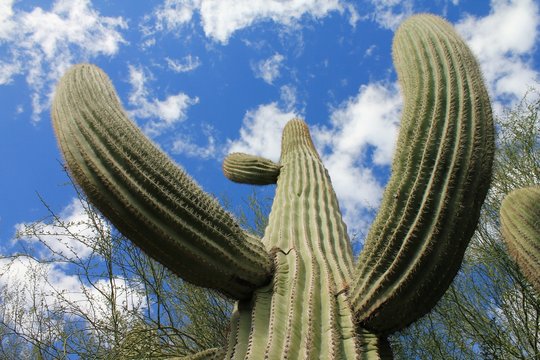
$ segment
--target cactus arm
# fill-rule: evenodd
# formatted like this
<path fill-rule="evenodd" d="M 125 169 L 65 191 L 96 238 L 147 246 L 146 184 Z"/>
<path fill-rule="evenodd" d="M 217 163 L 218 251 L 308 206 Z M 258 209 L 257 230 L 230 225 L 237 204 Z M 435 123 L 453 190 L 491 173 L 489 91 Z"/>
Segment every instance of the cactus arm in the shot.
<path fill-rule="evenodd" d="M 197 285 L 215 289 L 235 299 L 249 298 L 253 290 L 267 283 L 271 277 L 272 261 L 261 242 L 251 237 L 246 237 L 231 215 L 221 208 L 218 202 L 206 193 L 162 152 L 152 144 L 125 114 L 112 85 L 106 74 L 93 65 L 83 64 L 74 66 L 63 77 L 57 87 L 52 107 L 52 118 L 58 141 L 68 167 L 76 181 L 96 207 L 125 235 L 150 255 L 187 281 Z"/>
<path fill-rule="evenodd" d="M 279 175 L 281 166 L 267 159 L 257 156 L 250 155 L 242 153 L 231 153 L 225 159 L 222 168 L 225 176 L 232 181 L 239 183 L 259 185 L 275 184 Z"/>
<path fill-rule="evenodd" d="M 479 68 L 471 52 L 447 22 L 433 15 L 418 15 L 410 18 L 401 25 L 394 38 L 394 58 L 405 101 L 400 132 L 390 180 L 383 197 L 381 208 L 367 237 L 363 251 L 359 257 L 351 291 L 352 306 L 360 326 L 380 334 L 390 333 L 406 326 L 430 310 L 446 290 L 460 267 L 465 250 L 477 224 L 480 208 L 489 187 L 494 149 L 494 134 L 490 103 Z"/>
<path fill-rule="evenodd" d="M 533 186 L 512 191 L 504 199 L 501 205 L 500 213 L 502 234 L 511 256 L 516 262 L 522 272 L 540 294 L 540 186 Z"/>

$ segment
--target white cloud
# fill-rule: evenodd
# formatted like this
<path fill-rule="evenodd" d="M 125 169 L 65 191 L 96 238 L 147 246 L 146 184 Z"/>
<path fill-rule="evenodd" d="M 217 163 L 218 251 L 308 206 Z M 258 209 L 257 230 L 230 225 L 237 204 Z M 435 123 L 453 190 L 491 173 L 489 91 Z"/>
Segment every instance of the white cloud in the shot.
<path fill-rule="evenodd" d="M 372 83 L 361 87 L 358 94 L 354 97 L 347 100 L 331 113 L 331 127 L 314 128 L 313 133 L 315 142 L 320 149 L 323 161 L 329 172 L 335 190 L 344 213 L 344 217 L 352 233 L 367 231 L 367 226 L 371 220 L 370 210 L 379 206 L 383 190 L 383 185 L 375 176 L 373 172 L 373 166 L 389 167 L 393 156 L 399 123 L 402 101 L 396 84 Z"/>
<path fill-rule="evenodd" d="M 172 31 L 191 21 L 195 10 L 200 7 L 201 0 L 165 0 L 164 4 L 156 9 L 154 15 L 156 19 L 156 30 L 161 31 L 165 30 Z"/>
<path fill-rule="evenodd" d="M 197 56 L 193 57 L 192 55 L 188 55 L 180 60 L 167 57 L 165 59 L 169 68 L 173 71 L 177 73 L 187 72 L 192 71 L 197 68 L 201 65 L 201 61 Z"/>
<path fill-rule="evenodd" d="M 277 23 L 288 25 L 292 25 L 303 16 L 307 15 L 316 19 L 324 17 L 333 11 L 343 11 L 343 6 L 339 0 L 294 0 L 285 2 L 278 0 L 203 0 L 200 9 L 204 29 L 206 34 L 221 42 L 226 43 L 231 35 L 236 31 L 251 25 L 255 22 L 269 19 Z"/>
<path fill-rule="evenodd" d="M 13 76 L 17 74 L 21 71 L 21 65 L 17 62 L 10 63 L 6 62 L 0 62 L 0 85 L 2 85 L 9 84 L 12 80 Z"/>
<path fill-rule="evenodd" d="M 15 25 L 15 21 L 13 19 L 13 13 L 14 15 L 13 6 L 14 0 L 4 0 L 0 2 L 0 39 L 2 40 L 9 39 L 10 35 L 14 30 Z"/>
<path fill-rule="evenodd" d="M 350 14 L 349 23 L 353 28 L 356 27 L 356 23 L 360 20 L 360 16 L 355 6 L 355 5 L 349 3 L 344 5 L 346 9 L 349 13 Z"/>
<path fill-rule="evenodd" d="M 358 20 L 358 15 L 355 9 L 341 0 L 293 0 L 289 1 L 275 0 L 166 0 L 164 4 L 155 10 L 154 16 L 156 20 L 156 31 L 165 30 L 169 31 L 176 30 L 190 22 L 195 11 L 200 13 L 202 26 L 206 36 L 222 43 L 227 43 L 233 33 L 261 21 L 268 20 L 287 26 L 295 25 L 302 17 L 307 16 L 316 19 L 322 18 L 335 10 L 343 13 L 346 9 L 350 15 L 352 25 Z"/>
<path fill-rule="evenodd" d="M 7 47 L 10 63 L 3 63 L 0 70 L 0 84 L 7 84 L 15 74 L 24 73 L 31 92 L 33 111 L 33 119 L 38 121 L 40 115 L 49 105 L 54 83 L 71 64 L 101 55 L 111 56 L 117 53 L 120 45 L 124 40 L 119 31 L 128 27 L 126 23 L 121 17 L 103 17 L 92 6 L 88 0 L 59 0 L 55 1 L 50 11 L 46 11 L 39 7 L 34 8 L 31 12 L 19 11 L 13 8 L 13 0 L 7 0 L 0 3 L 0 38 Z"/>
<path fill-rule="evenodd" d="M 191 157 L 206 159 L 214 158 L 217 155 L 216 140 L 213 136 L 208 137 L 208 142 L 206 146 L 201 146 L 197 144 L 188 136 L 183 135 L 175 140 L 173 143 L 171 151 L 177 154 L 182 154 Z"/>
<path fill-rule="evenodd" d="M 284 111 L 278 107 L 277 103 L 273 102 L 269 104 L 261 105 L 256 109 L 247 112 L 243 120 L 239 139 L 235 140 L 229 140 L 227 148 L 227 153 L 238 152 L 242 152 L 265 157 L 274 161 L 278 161 L 280 156 L 281 146 L 281 136 L 283 128 L 288 121 L 298 116 L 292 110 L 288 111 Z"/>
<path fill-rule="evenodd" d="M 89 7 L 89 2 L 84 0 L 77 0 L 73 1 L 56 1 L 52 11 L 48 12 L 38 7 L 31 12 L 22 14 L 20 23 L 27 34 L 26 39 L 27 44 L 31 44 L 40 48 L 43 55 L 49 60 L 56 56 L 67 44 L 81 44 L 85 51 L 92 54 L 100 53 L 111 55 L 117 52 L 119 43 L 123 38 L 115 31 L 110 31 L 114 27 L 126 25 L 122 20 L 104 17 L 100 18 L 96 12 Z"/>
<path fill-rule="evenodd" d="M 107 225 L 100 218 L 90 218 L 86 210 L 81 203 L 79 199 L 73 199 L 71 203 L 64 209 L 60 212 L 59 217 L 55 219 L 52 223 L 39 222 L 31 223 L 20 223 L 15 225 L 17 233 L 21 237 L 19 241 L 30 243 L 40 243 L 48 247 L 47 251 L 51 251 L 68 259 L 84 259 L 91 255 L 100 236 L 96 229 L 99 227 L 104 231 L 108 231 Z"/>
<path fill-rule="evenodd" d="M 186 119 L 186 112 L 188 107 L 197 103 L 199 98 L 191 98 L 187 95 L 181 92 L 177 94 L 168 96 L 163 100 L 159 100 L 151 97 L 146 85 L 148 80 L 143 69 L 129 64 L 129 81 L 132 87 L 132 90 L 129 96 L 129 104 L 134 107 L 129 112 L 132 116 L 142 119 L 152 118 L 153 119 L 146 123 L 143 129 L 149 136 L 156 136 L 160 134 L 165 130 Z"/>
<path fill-rule="evenodd" d="M 277 53 L 269 58 L 256 63 L 257 64 L 252 64 L 252 69 L 256 77 L 264 80 L 267 84 L 272 84 L 275 79 L 280 76 L 280 68 L 284 59 L 285 59 L 283 55 Z"/>
<path fill-rule="evenodd" d="M 412 0 L 371 0 L 372 5 L 374 6 L 374 11 L 370 14 L 374 21 L 378 23 L 381 27 L 392 30 L 395 30 L 402 21 L 413 13 L 413 4 Z"/>
<path fill-rule="evenodd" d="M 280 91 L 280 99 L 284 109 L 287 111 L 292 111 L 296 105 L 298 100 L 297 99 L 297 92 L 296 88 L 292 85 L 288 84 L 290 85 L 285 85 L 281 86 Z"/>
<path fill-rule="evenodd" d="M 523 97 L 529 86 L 534 85 L 540 78 L 540 74 L 534 67 L 531 57 L 536 48 L 540 18 L 538 3 L 532 0 L 492 0 L 490 14 L 481 18 L 467 16 L 455 26 L 467 42 L 477 57 L 485 77 L 491 94 L 494 98 L 496 111 L 500 112 L 504 105 L 511 105 Z"/>
<path fill-rule="evenodd" d="M 173 143 L 171 151 L 178 154 L 183 154 L 190 157 L 205 159 L 217 158 L 222 155 L 218 149 L 217 141 L 215 135 L 213 134 L 214 128 L 207 125 L 202 127 L 203 134 L 207 140 L 207 144 L 203 146 L 196 144 L 192 138 L 188 135 L 183 134 L 177 137 Z"/>

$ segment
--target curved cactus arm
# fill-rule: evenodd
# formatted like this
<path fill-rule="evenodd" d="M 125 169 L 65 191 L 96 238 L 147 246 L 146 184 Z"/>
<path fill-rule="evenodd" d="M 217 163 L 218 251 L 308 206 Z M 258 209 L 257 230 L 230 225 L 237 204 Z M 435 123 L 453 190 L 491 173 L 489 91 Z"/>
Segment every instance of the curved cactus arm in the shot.
<path fill-rule="evenodd" d="M 259 185 L 276 184 L 280 172 L 281 166 L 270 160 L 257 156 L 241 153 L 231 153 L 225 159 L 222 168 L 225 176 L 232 181 L 246 184 Z"/>
<path fill-rule="evenodd" d="M 351 291 L 352 305 L 360 326 L 380 334 L 390 333 L 406 326 L 430 310 L 446 290 L 460 267 L 465 250 L 477 224 L 481 207 L 489 186 L 494 150 L 494 132 L 489 98 L 478 66 L 470 50 L 446 21 L 431 15 L 418 15 L 410 18 L 401 25 L 394 38 L 393 55 L 405 100 L 397 148 L 392 168 L 392 175 L 384 194 L 380 210 L 366 239 L 363 251 L 359 257 Z"/>
<path fill-rule="evenodd" d="M 540 294 L 540 186 L 533 186 L 512 191 L 504 199 L 501 205 L 500 213 L 501 221 L 501 229 L 510 254 L 516 262 L 523 273 Z"/>
<path fill-rule="evenodd" d="M 215 289 L 235 299 L 249 298 L 253 290 L 268 282 L 271 276 L 272 262 L 261 242 L 245 235 L 230 214 L 223 210 L 217 201 L 203 191 L 192 179 L 146 138 L 133 122 L 128 119 L 106 74 L 94 65 L 83 64 L 74 66 L 63 76 L 57 87 L 52 107 L 52 116 L 56 134 L 67 165 L 76 181 L 96 207 L 126 236 L 150 255 L 187 281 L 197 285 Z"/>

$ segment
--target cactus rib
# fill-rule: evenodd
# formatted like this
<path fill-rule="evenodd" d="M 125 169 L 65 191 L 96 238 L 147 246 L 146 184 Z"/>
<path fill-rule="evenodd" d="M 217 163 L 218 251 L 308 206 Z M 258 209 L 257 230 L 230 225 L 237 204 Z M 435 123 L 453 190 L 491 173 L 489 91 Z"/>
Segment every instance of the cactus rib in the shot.
<path fill-rule="evenodd" d="M 258 185 L 276 184 L 279 174 L 281 166 L 270 160 L 257 156 L 241 153 L 230 153 L 225 159 L 222 167 L 224 175 L 230 180 L 239 183 Z"/>
<path fill-rule="evenodd" d="M 436 16 L 422 15 L 410 18 L 401 25 L 394 38 L 394 60 L 403 90 L 405 102 L 397 148 L 392 169 L 392 176 L 386 189 L 379 212 L 369 233 L 359 259 L 352 291 L 353 308 L 361 325 L 379 333 L 388 333 L 403 328 L 430 310 L 446 290 L 459 269 L 465 249 L 476 226 L 480 209 L 489 185 L 494 148 L 492 117 L 489 100 L 478 65 L 470 51 L 448 23 Z"/>
<path fill-rule="evenodd" d="M 161 151 L 155 147 L 127 117 L 107 76 L 95 66 L 83 64 L 75 66 L 64 75 L 57 87 L 52 108 L 52 115 L 55 131 L 67 165 L 75 179 L 98 209 L 113 222 L 120 231 L 153 257 L 189 282 L 218 290 L 235 299 L 248 298 L 254 289 L 268 282 L 271 276 L 271 259 L 260 241 L 246 236 L 231 216 L 221 208 L 217 201 L 208 195 Z"/>
<path fill-rule="evenodd" d="M 511 257 L 515 260 L 522 272 L 540 294 L 540 185 L 515 190 L 508 194 L 504 199 L 501 205 L 500 213 L 501 221 L 501 229 Z"/>

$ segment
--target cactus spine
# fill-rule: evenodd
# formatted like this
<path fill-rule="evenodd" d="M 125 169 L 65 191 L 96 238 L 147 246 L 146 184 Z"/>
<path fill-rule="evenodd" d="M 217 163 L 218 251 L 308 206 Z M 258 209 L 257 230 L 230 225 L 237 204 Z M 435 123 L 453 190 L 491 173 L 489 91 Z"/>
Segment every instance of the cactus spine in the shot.
<path fill-rule="evenodd" d="M 125 116 L 112 87 L 103 72 L 90 65 L 78 65 L 66 74 L 57 88 L 52 113 L 58 139 L 66 161 L 75 178 L 94 203 L 122 232 L 154 257 L 186 280 L 218 290 L 238 300 L 233 313 L 228 345 L 223 351 L 225 359 L 392 359 L 386 335 L 407 325 L 430 310 L 447 288 L 460 265 L 464 251 L 478 220 L 479 210 L 488 188 L 493 156 L 493 129 L 489 99 L 477 64 L 466 46 L 446 21 L 429 15 L 419 15 L 407 20 L 397 32 L 394 43 L 394 57 L 405 98 L 405 105 L 392 177 L 385 193 L 381 209 L 355 267 L 348 235 L 329 176 L 312 142 L 307 125 L 300 119 L 292 119 L 283 130 L 280 164 L 249 155 L 232 153 L 224 162 L 223 170 L 231 180 L 254 184 L 278 183 L 266 234 L 260 240 L 242 232 L 226 212 L 145 138 Z M 218 353 L 212 349 L 196 358 L 212 358 Z"/>
<path fill-rule="evenodd" d="M 500 211 L 502 232 L 510 254 L 517 263 L 520 269 L 535 288 L 540 295 L 540 186 L 533 186 L 512 191 L 503 200 Z"/>

